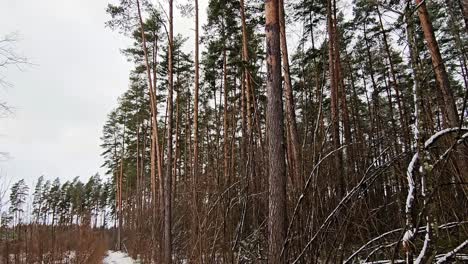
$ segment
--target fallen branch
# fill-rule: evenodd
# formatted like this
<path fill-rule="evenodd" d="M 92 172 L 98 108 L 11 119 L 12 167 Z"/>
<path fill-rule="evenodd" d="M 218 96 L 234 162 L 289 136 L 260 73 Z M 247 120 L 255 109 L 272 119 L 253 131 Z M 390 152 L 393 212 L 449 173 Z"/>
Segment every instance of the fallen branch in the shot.
<path fill-rule="evenodd" d="M 306 251 L 325 227 L 329 225 L 332 219 L 336 214 L 338 212 L 344 207 L 349 200 L 359 193 L 363 186 L 370 182 L 381 174 L 381 172 L 393 163 L 397 158 L 391 160 L 385 164 L 379 167 L 369 176 L 366 175 L 373 167 L 374 163 L 370 165 L 365 174 L 359 183 L 355 186 L 353 188 L 339 203 L 327 217 L 320 227 L 314 234 L 302 250 L 301 252 L 292 263 L 297 263 L 302 257 Z M 383 155 L 389 149 L 387 148 L 380 154 Z"/>
<path fill-rule="evenodd" d="M 372 239 L 362 246 L 357 250 L 350 255 L 343 263 L 344 264 L 350 263 L 354 258 L 366 248 L 374 242 L 375 242 L 383 238 L 396 233 L 400 232 L 404 230 L 403 228 L 399 228 L 387 232 Z M 440 230 L 453 228 L 461 225 L 468 224 L 468 221 L 463 221 L 461 222 L 452 222 L 440 225 L 438 228 Z M 425 233 L 426 231 L 426 227 L 422 227 L 417 230 L 416 234 Z"/>
<path fill-rule="evenodd" d="M 437 261 L 437 264 L 443 263 L 447 261 L 448 261 L 448 259 L 452 257 L 458 252 L 468 245 L 468 239 L 466 240 L 453 250 L 449 252 L 442 257 Z"/>

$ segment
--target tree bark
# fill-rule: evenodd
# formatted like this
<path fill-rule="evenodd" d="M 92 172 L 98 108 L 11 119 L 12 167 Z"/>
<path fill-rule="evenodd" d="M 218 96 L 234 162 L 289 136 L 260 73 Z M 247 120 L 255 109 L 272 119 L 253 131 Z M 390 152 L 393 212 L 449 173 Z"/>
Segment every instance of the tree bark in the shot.
<path fill-rule="evenodd" d="M 164 263 L 169 264 L 172 262 L 172 236 L 171 232 L 172 226 L 172 187 L 172 171 L 171 167 L 172 161 L 172 145 L 173 137 L 172 133 L 173 119 L 173 0 L 169 0 L 169 32 L 168 63 L 168 87 L 167 120 L 167 162 L 165 179 L 164 190 L 164 243 Z"/>
<path fill-rule="evenodd" d="M 153 242 L 156 241 L 156 229 L 154 225 L 156 225 L 157 210 L 156 203 L 156 163 L 158 171 L 160 195 L 159 197 L 162 215 L 164 215 L 164 208 L 162 205 L 164 193 L 163 190 L 163 180 L 162 155 L 159 144 L 158 129 L 157 111 L 156 80 L 157 82 L 156 73 L 157 49 L 157 42 L 158 38 L 155 33 L 155 45 L 153 55 L 153 77 L 151 73 L 151 66 L 149 62 L 148 48 L 146 44 L 145 29 L 141 12 L 140 2 L 137 0 L 136 2 L 140 27 L 142 42 L 142 50 L 143 48 L 147 77 L 149 90 L 151 117 L 152 115 L 151 124 L 151 165 L 150 169 L 151 177 L 152 207 L 152 219 L 153 217 L 152 238 Z"/>
<path fill-rule="evenodd" d="M 120 159 L 120 170 L 118 182 L 118 226 L 117 243 L 118 249 L 121 250 L 122 246 L 121 236 L 122 230 L 123 218 L 122 220 L 123 216 L 122 210 L 123 212 L 122 199 L 122 189 L 124 165 L 123 158 L 124 160 L 125 144 L 125 124 L 124 122 L 122 141 L 122 147 Z M 53 222 L 54 220 L 55 216 L 54 218 L 53 216 Z M 53 223 L 52 221 L 52 225 L 53 227 Z"/>
<path fill-rule="evenodd" d="M 269 244 L 268 263 L 275 264 L 285 263 L 285 257 L 286 253 L 282 252 L 286 231 L 286 171 L 284 141 L 284 125 L 281 79 L 281 64 L 279 18 L 279 0 L 265 0 L 266 24 L 266 44 L 267 78 L 266 82 L 268 103 L 267 106 L 267 123 L 269 163 L 269 213 L 268 224 Z"/>
<path fill-rule="evenodd" d="M 248 46 L 247 29 L 246 24 L 245 9 L 244 0 L 240 0 L 240 9 L 242 24 L 242 47 L 244 68 L 245 92 L 246 101 L 247 119 L 247 124 L 248 136 L 251 137 L 252 135 L 252 105 L 251 101 L 252 97 L 251 90 L 252 92 L 251 78 L 250 73 L 248 69 L 250 58 L 249 59 Z"/>
<path fill-rule="evenodd" d="M 225 46 L 223 52 L 223 89 L 224 87 L 223 95 L 223 150 L 224 154 L 223 161 L 223 183 L 225 183 L 229 177 L 229 164 L 228 135 L 228 95 L 227 72 L 227 51 Z"/>
<path fill-rule="evenodd" d="M 331 0 L 327 0 L 327 25 L 329 40 L 328 46 L 329 60 L 329 72 L 331 95 L 331 106 L 332 138 L 334 149 L 339 149 L 341 145 L 340 141 L 339 122 L 339 111 L 338 104 L 339 106 L 338 95 L 338 86 L 337 73 L 335 69 L 335 62 L 336 64 L 335 55 L 336 57 L 335 48 L 335 31 L 333 19 L 332 4 Z M 337 170 L 338 190 L 339 197 L 343 196 L 345 192 L 344 181 L 344 176 L 342 164 L 343 159 L 342 152 L 340 151 L 334 154 L 335 168 Z"/>
<path fill-rule="evenodd" d="M 194 61 L 195 65 L 195 77 L 194 100 L 194 118 L 193 122 L 194 132 L 193 160 L 192 171 L 193 171 L 192 178 L 192 198 L 193 206 L 192 204 L 193 216 L 192 231 L 194 247 L 200 249 L 199 256 L 199 262 L 202 263 L 202 251 L 201 242 L 199 238 L 199 228 L 198 205 L 198 199 L 197 190 L 199 174 L 199 144 L 198 119 L 199 111 L 198 107 L 199 103 L 199 13 L 198 0 L 195 0 L 195 57 Z"/>
<path fill-rule="evenodd" d="M 382 19 L 382 15 L 379 9 L 378 5 L 376 5 L 376 9 L 379 19 L 379 23 L 382 34 L 384 47 L 389 61 L 391 78 L 392 78 L 392 82 L 396 95 L 396 102 L 397 102 L 400 119 L 404 135 L 403 140 L 405 144 L 405 150 L 410 149 L 410 133 L 408 127 L 408 123 L 403 107 L 405 104 L 405 100 L 401 97 L 400 92 L 400 88 L 394 64 L 393 59 L 388 41 L 386 31 Z"/>
<path fill-rule="evenodd" d="M 430 55 L 431 55 L 432 63 L 437 83 L 443 99 L 444 117 L 444 121 L 445 127 L 456 127 L 459 123 L 459 118 L 458 116 L 454 98 L 451 90 L 448 76 L 440 51 L 437 40 L 436 40 L 432 24 L 425 2 L 421 0 L 416 0 L 416 4 L 419 6 L 418 10 L 418 14 Z"/>
<path fill-rule="evenodd" d="M 279 0 L 279 10 L 280 32 L 280 42 L 282 58 L 284 81 L 284 90 L 286 101 L 286 105 L 287 127 L 288 133 L 287 133 L 290 138 L 287 142 L 291 142 L 290 147 L 291 153 L 290 153 L 292 164 L 291 168 L 295 183 L 297 188 L 302 188 L 303 182 L 300 172 L 300 168 L 299 139 L 297 129 L 296 117 L 295 112 L 295 105 L 290 74 L 289 61 L 287 46 L 285 23 L 284 0 Z"/>
<path fill-rule="evenodd" d="M 353 151 L 351 130 L 348 111 L 346 95 L 346 88 L 344 84 L 344 80 L 342 72 L 340 50 L 340 43 L 338 35 L 337 15 L 336 0 L 333 0 L 333 35 L 334 61 L 334 65 L 336 84 L 337 88 L 340 107 L 339 113 L 341 118 L 341 122 L 343 127 L 344 142 L 347 146 L 347 148 L 343 150 L 347 152 L 345 158 L 346 163 L 345 167 L 341 165 L 342 180 L 340 188 L 342 192 L 343 197 L 346 191 L 346 186 L 348 182 L 348 174 L 353 171 L 353 165 L 352 165 L 354 156 Z M 343 158 L 343 152 L 340 151 L 340 154 Z"/>

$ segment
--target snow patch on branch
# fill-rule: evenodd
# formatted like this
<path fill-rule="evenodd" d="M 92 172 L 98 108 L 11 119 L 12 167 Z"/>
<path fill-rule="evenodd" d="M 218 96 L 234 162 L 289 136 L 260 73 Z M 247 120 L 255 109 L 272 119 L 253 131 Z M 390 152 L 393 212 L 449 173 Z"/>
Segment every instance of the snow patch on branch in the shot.
<path fill-rule="evenodd" d="M 450 258 L 454 256 L 457 252 L 461 250 L 466 246 L 468 245 L 468 239 L 461 244 L 453 250 L 449 252 L 442 257 L 437 261 L 437 264 L 444 263 Z"/>
<path fill-rule="evenodd" d="M 429 229 L 429 227 L 427 227 L 423 247 L 420 252 L 420 253 L 417 258 L 415 262 L 415 264 L 420 264 L 423 259 L 424 255 L 425 255 L 430 242 Z M 429 226 L 429 224 L 426 225 Z"/>
<path fill-rule="evenodd" d="M 404 235 L 403 237 L 403 241 L 409 241 L 414 235 L 414 231 L 412 230 L 407 230 Z"/>
<path fill-rule="evenodd" d="M 399 232 L 403 229 L 400 228 L 398 229 L 392 230 L 382 234 L 370 240 L 365 244 L 362 246 L 347 258 L 344 262 L 344 264 L 347 264 L 365 248 L 374 242 L 386 236 L 394 233 Z"/>
<path fill-rule="evenodd" d="M 437 139 L 446 134 L 459 131 L 467 132 L 468 130 L 468 128 L 464 128 L 454 127 L 455 128 L 450 128 L 444 129 L 438 132 L 433 135 L 425 142 L 424 147 L 427 148 L 433 144 Z M 468 134 L 468 133 L 467 133 L 463 135 L 462 138 L 466 138 Z"/>
<path fill-rule="evenodd" d="M 466 134 L 463 134 L 459 140 L 456 142 L 459 144 L 461 144 L 464 140 L 468 138 L 468 133 L 464 133 Z"/>
<path fill-rule="evenodd" d="M 410 211 L 412 207 L 412 203 L 414 199 L 414 194 L 415 184 L 413 172 L 414 172 L 416 163 L 418 159 L 419 155 L 419 153 L 415 153 L 417 154 L 414 154 L 409 165 L 408 166 L 407 172 L 408 188 L 409 186 L 408 192 L 405 211 L 406 213 L 410 213 Z"/>
<path fill-rule="evenodd" d="M 389 235 L 399 232 L 403 230 L 403 228 L 399 228 L 387 232 L 380 235 L 370 240 L 365 244 L 362 246 L 347 258 L 343 263 L 344 264 L 350 263 L 352 260 L 354 258 L 367 247 L 372 244 L 372 243 L 381 239 Z M 454 228 L 463 225 L 468 224 L 468 221 L 463 221 L 459 222 L 451 222 L 443 224 L 438 226 L 438 229 L 442 230 Z M 404 235 L 402 240 L 407 241 L 416 234 L 422 233 L 426 232 L 426 227 L 421 227 L 416 231 L 418 232 L 414 232 L 417 230 L 408 230 Z M 386 262 L 390 263 L 390 260 Z M 401 262 L 404 263 L 404 261 Z M 393 262 L 396 263 L 398 262 Z"/>

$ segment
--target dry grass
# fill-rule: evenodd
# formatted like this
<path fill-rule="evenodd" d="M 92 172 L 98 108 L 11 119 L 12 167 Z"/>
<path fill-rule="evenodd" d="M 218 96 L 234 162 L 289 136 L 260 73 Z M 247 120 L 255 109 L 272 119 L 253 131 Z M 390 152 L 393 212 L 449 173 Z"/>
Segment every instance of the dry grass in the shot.
<path fill-rule="evenodd" d="M 1 230 L 3 235 L 0 239 L 0 264 L 14 263 L 24 264 L 29 263 L 80 264 L 101 264 L 108 247 L 108 231 L 99 229 L 92 229 L 88 227 L 80 226 L 69 226 L 55 227 L 39 225 L 26 225 L 15 228 L 15 230 Z"/>

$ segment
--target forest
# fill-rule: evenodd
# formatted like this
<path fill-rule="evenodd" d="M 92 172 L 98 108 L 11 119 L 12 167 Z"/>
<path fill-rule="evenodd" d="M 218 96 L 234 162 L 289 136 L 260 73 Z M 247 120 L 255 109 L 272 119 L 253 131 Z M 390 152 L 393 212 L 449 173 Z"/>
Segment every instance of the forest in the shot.
<path fill-rule="evenodd" d="M 132 63 L 133 69 L 128 73 L 129 87 L 119 98 L 102 128 L 101 145 L 105 175 L 94 174 L 87 180 L 62 181 L 41 176 L 32 187 L 23 180 L 13 183 L 8 197 L 0 196 L 10 206 L 1 213 L 0 263 L 60 263 L 100 263 L 106 250 L 122 251 L 143 263 L 467 263 L 468 254 L 468 0 L 208 0 L 207 10 L 200 10 L 198 1 L 118 0 L 108 4 L 106 29 L 123 35 L 132 41 L 118 54 Z M 174 33 L 175 9 L 192 20 L 194 37 Z M 199 12 L 206 12 L 206 23 L 200 25 Z"/>

